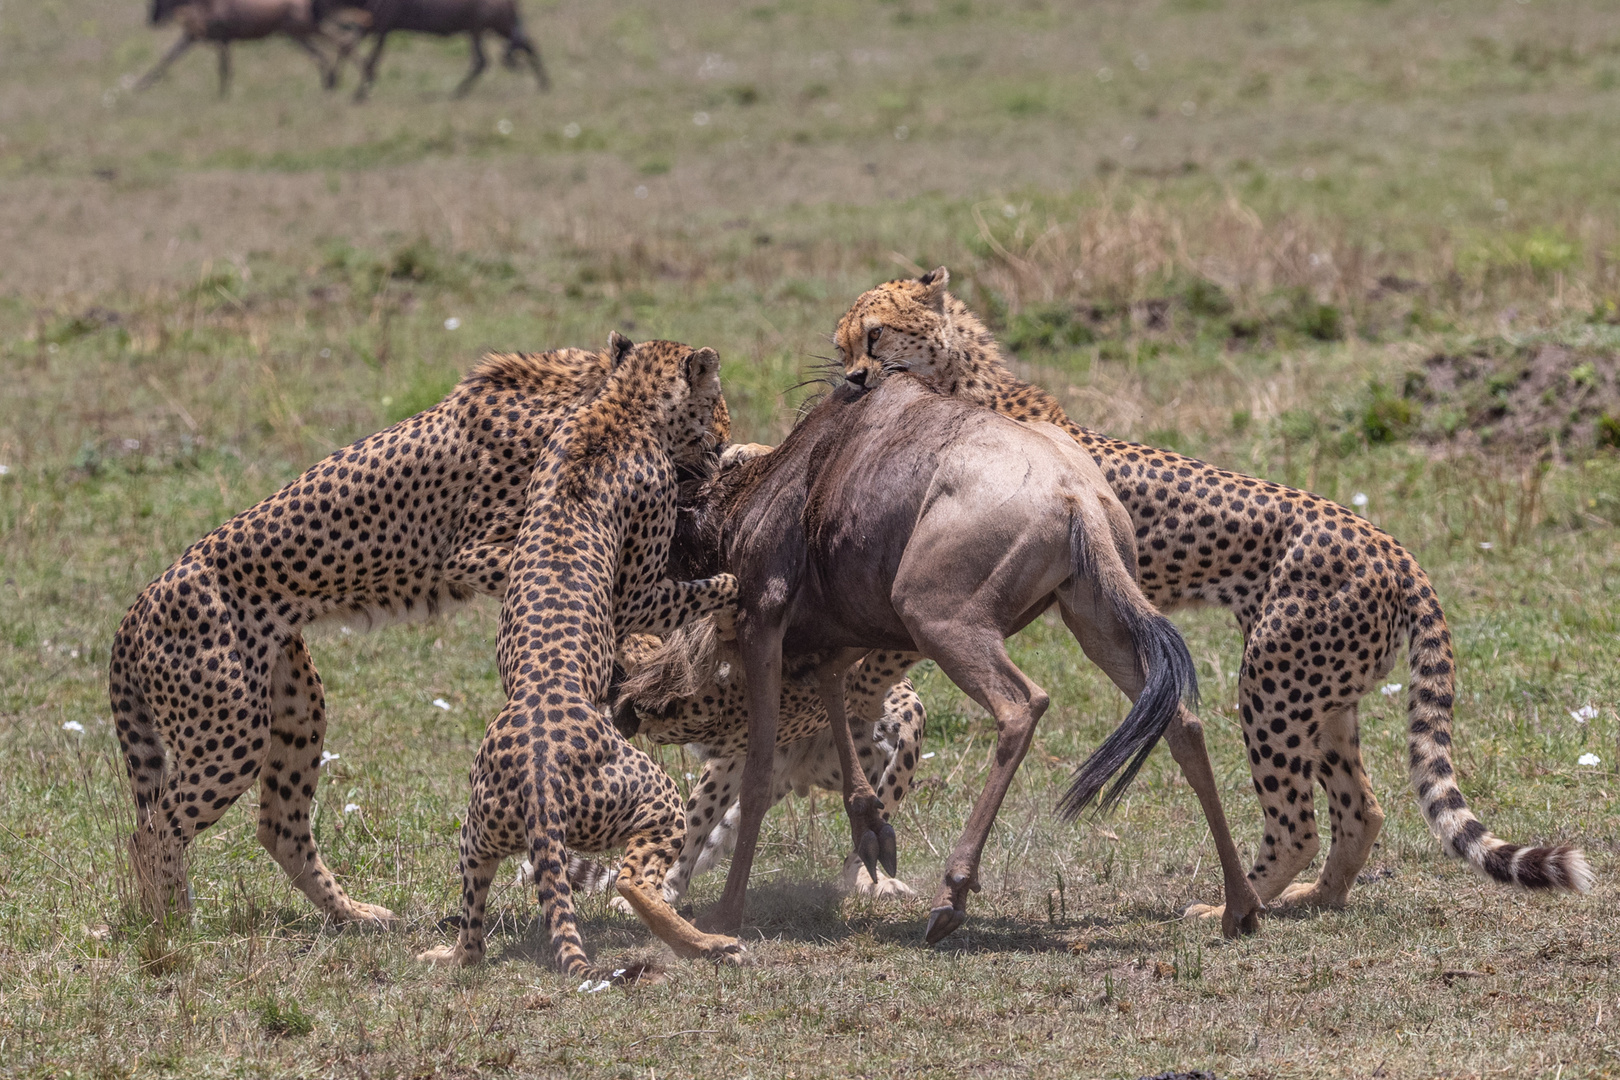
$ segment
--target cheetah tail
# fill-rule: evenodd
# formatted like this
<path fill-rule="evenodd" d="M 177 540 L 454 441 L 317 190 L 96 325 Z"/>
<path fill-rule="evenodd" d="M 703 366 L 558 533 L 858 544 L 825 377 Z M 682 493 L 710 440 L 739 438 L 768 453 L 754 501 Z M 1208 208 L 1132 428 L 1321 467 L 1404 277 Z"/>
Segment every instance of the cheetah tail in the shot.
<path fill-rule="evenodd" d="M 1492 835 L 1470 810 L 1457 784 L 1451 756 L 1455 675 L 1451 636 L 1432 586 L 1422 570 L 1413 566 L 1410 576 L 1404 579 L 1411 684 L 1408 691 L 1410 779 L 1426 821 L 1449 855 L 1463 859 L 1487 878 L 1524 889 L 1587 892 L 1594 881 L 1590 867 L 1580 849 L 1564 845 L 1529 847 L 1512 844 Z"/>
<path fill-rule="evenodd" d="M 1107 531 L 1088 530 L 1080 512 L 1071 518 L 1071 544 L 1077 581 L 1091 582 L 1133 643 L 1145 683 L 1127 717 L 1076 771 L 1057 808 L 1064 819 L 1073 821 L 1097 796 L 1112 775 L 1120 773 L 1098 805 L 1099 813 L 1107 813 L 1116 805 L 1170 723 L 1175 719 L 1182 702 L 1196 703 L 1198 696 L 1196 669 L 1182 635 L 1143 595 L 1113 542 L 1090 542 L 1090 536 L 1108 536 Z"/>
<path fill-rule="evenodd" d="M 577 923 L 568 871 L 569 854 L 563 846 L 562 836 L 549 833 L 551 826 L 545 813 L 534 814 L 536 820 L 530 827 L 528 859 L 558 966 L 566 976 L 583 977 L 591 974 L 592 968 L 584 950 Z"/>
<path fill-rule="evenodd" d="M 164 740 L 142 690 L 139 674 L 139 637 L 131 627 L 140 617 L 144 603 L 144 596 L 126 617 L 116 633 L 111 648 L 112 658 L 109 665 L 109 701 L 135 799 L 137 828 L 145 827 L 157 806 L 167 779 L 167 758 Z"/>

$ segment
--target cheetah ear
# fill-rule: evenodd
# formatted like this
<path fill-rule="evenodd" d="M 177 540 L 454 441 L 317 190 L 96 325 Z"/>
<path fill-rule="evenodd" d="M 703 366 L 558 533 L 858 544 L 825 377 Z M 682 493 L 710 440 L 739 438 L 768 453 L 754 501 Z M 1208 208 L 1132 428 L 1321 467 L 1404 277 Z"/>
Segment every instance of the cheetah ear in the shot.
<path fill-rule="evenodd" d="M 694 391 L 709 381 L 718 379 L 719 358 L 717 352 L 711 348 L 705 347 L 693 351 L 686 359 L 684 372 L 689 391 Z"/>
<path fill-rule="evenodd" d="M 617 368 L 634 347 L 634 342 L 614 330 L 609 337 L 607 350 L 611 368 Z"/>
<path fill-rule="evenodd" d="M 946 290 L 949 280 L 949 273 L 946 267 L 942 265 L 931 271 L 920 276 L 917 280 L 924 288 L 922 299 L 926 305 L 937 313 L 943 314 L 945 306 Z"/>

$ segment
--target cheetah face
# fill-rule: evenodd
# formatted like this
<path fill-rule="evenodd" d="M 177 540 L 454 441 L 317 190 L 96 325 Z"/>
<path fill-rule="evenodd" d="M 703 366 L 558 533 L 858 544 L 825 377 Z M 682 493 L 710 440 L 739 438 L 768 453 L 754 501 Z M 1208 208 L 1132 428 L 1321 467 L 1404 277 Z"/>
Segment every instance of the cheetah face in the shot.
<path fill-rule="evenodd" d="M 687 397 L 678 414 L 672 449 L 672 458 L 678 466 L 707 472 L 717 449 L 729 441 L 730 431 L 729 411 L 723 396 L 719 376 L 719 357 L 711 347 L 692 351 L 684 362 L 684 378 L 687 388 Z"/>
<path fill-rule="evenodd" d="M 868 388 L 895 371 L 909 371 L 930 382 L 941 374 L 949 353 L 950 325 L 944 310 L 949 273 L 943 266 L 919 278 L 894 280 L 863 293 L 840 321 L 834 337 L 847 381 Z"/>

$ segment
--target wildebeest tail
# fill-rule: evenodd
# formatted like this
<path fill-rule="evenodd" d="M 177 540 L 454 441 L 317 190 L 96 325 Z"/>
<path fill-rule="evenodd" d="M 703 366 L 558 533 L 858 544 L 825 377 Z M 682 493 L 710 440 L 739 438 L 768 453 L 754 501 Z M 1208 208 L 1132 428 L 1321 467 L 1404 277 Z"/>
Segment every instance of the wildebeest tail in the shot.
<path fill-rule="evenodd" d="M 1104 813 L 1118 802 L 1184 701 L 1195 705 L 1198 695 L 1196 669 L 1184 640 L 1175 626 L 1147 601 L 1113 543 L 1089 541 L 1099 532 L 1088 528 L 1084 517 L 1077 512 L 1071 519 L 1071 545 L 1077 578 L 1092 582 L 1132 641 L 1146 683 L 1126 717 L 1077 770 L 1058 808 L 1064 819 L 1074 819 L 1096 798 L 1110 778 L 1119 773 L 1098 807 Z"/>
<path fill-rule="evenodd" d="M 1463 859 L 1482 874 L 1498 882 L 1534 890 L 1588 892 L 1594 877 L 1581 850 L 1563 845 L 1528 847 L 1512 844 L 1491 834 L 1470 810 L 1458 786 L 1451 755 L 1455 676 L 1450 634 L 1432 585 L 1416 563 L 1397 564 L 1402 573 L 1410 671 L 1408 697 L 1410 779 L 1426 821 L 1449 855 Z"/>

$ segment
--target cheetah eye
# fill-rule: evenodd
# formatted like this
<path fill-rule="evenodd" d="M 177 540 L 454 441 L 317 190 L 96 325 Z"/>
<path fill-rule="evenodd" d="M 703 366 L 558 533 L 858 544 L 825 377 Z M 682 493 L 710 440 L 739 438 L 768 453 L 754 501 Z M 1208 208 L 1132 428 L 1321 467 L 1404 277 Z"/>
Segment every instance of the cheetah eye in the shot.
<path fill-rule="evenodd" d="M 867 338 L 867 346 L 869 351 L 876 345 L 881 336 L 883 331 L 883 327 L 875 327 L 868 331 Z"/>

